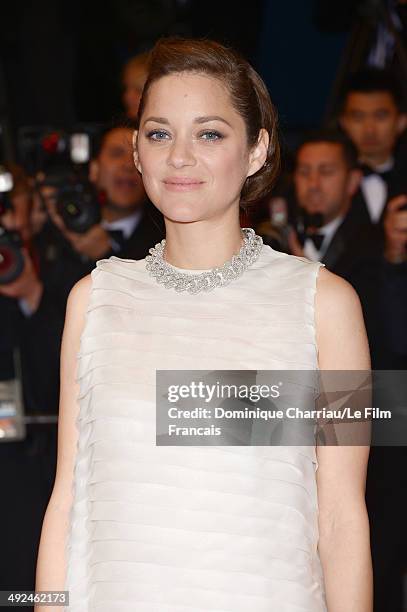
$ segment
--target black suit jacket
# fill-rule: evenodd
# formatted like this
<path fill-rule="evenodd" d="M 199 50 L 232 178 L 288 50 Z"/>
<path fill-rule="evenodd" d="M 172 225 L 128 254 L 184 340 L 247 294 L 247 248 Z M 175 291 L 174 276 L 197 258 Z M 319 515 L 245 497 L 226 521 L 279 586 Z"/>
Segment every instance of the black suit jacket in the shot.
<path fill-rule="evenodd" d="M 118 257 L 138 260 L 144 258 L 148 255 L 150 247 L 153 247 L 165 237 L 165 224 L 162 216 L 152 204 L 147 203 L 142 218 L 132 234 L 129 238 L 123 245 L 119 253 L 115 253 Z"/>
<path fill-rule="evenodd" d="M 399 303 L 394 288 L 402 283 L 404 277 L 395 274 L 389 276 L 389 267 L 383 257 L 383 228 L 378 224 L 374 225 L 358 223 L 357 217 L 350 212 L 338 228 L 332 239 L 327 251 L 321 261 L 326 265 L 327 269 L 350 282 L 357 292 L 361 302 L 369 343 L 373 369 L 403 369 L 407 367 L 407 355 L 403 355 L 395 350 L 394 338 L 397 332 L 389 336 L 389 326 Z M 392 286 L 388 285 L 393 277 Z"/>
<path fill-rule="evenodd" d="M 37 240 L 42 272 L 42 279 L 49 291 L 58 302 L 63 312 L 70 291 L 75 283 L 91 272 L 96 265 L 96 261 L 82 256 L 72 249 L 70 243 L 53 227 L 49 227 L 47 233 L 42 234 Z M 148 255 L 149 249 L 165 237 L 165 227 L 162 215 L 151 203 L 147 202 L 144 206 L 142 216 L 130 237 L 121 243 L 121 247 L 118 251 L 112 249 L 104 254 L 101 259 L 108 258 L 113 255 L 121 258 L 136 259 L 141 259 Z"/>
<path fill-rule="evenodd" d="M 374 260 L 379 256 L 383 245 L 383 238 L 381 229 L 368 223 L 364 223 L 350 210 L 336 231 L 321 261 L 324 263 L 329 270 L 351 282 L 355 269 L 363 263 Z"/>
<path fill-rule="evenodd" d="M 380 284 L 380 307 L 383 319 L 383 326 L 385 331 L 387 342 L 395 357 L 394 369 L 407 369 L 407 262 L 397 264 L 393 264 L 383 260 L 381 269 Z"/>
<path fill-rule="evenodd" d="M 394 168 L 389 173 L 386 179 L 387 187 L 387 194 L 386 203 L 384 207 L 377 223 L 382 228 L 387 205 L 390 199 L 402 194 L 407 194 L 407 163 L 404 158 L 404 156 L 399 155 L 395 160 Z M 360 188 L 353 199 L 352 208 L 352 214 L 359 223 L 364 224 L 372 224 L 367 203 L 361 188 Z"/>

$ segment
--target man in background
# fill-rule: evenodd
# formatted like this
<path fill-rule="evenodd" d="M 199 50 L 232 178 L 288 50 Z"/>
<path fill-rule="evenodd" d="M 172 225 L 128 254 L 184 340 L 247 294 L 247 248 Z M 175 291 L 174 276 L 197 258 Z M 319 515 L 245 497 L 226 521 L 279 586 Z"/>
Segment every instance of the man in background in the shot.
<path fill-rule="evenodd" d="M 398 142 L 407 125 L 407 116 L 404 106 L 402 91 L 398 82 L 391 72 L 375 69 L 368 69 L 350 75 L 343 94 L 339 123 L 356 147 L 360 166 L 364 174 L 359 192 L 354 205 L 355 212 L 364 220 L 382 224 L 386 204 L 390 199 L 407 191 L 407 163 L 404 155 L 398 153 Z"/>
<path fill-rule="evenodd" d="M 362 253 L 359 240 L 362 226 L 360 220 L 351 214 L 354 196 L 360 185 L 361 173 L 357 166 L 357 158 L 355 149 L 350 141 L 339 132 L 322 131 L 305 138 L 297 150 L 294 177 L 296 208 L 293 212 L 295 231 L 290 232 L 289 245 L 292 254 L 303 256 L 315 261 L 321 261 L 333 272 L 350 280 L 354 268 Z"/>
<path fill-rule="evenodd" d="M 52 266 L 47 261 L 48 275 L 48 282 L 61 293 L 64 304 L 73 285 L 92 270 L 97 260 L 114 255 L 124 258 L 143 259 L 148 253 L 149 249 L 164 238 L 165 228 L 161 213 L 148 201 L 141 178 L 134 165 L 132 146 L 133 129 L 121 123 L 106 130 L 102 135 L 89 168 L 89 177 L 101 202 L 101 221 L 82 233 L 74 232 L 68 229 L 58 211 L 56 188 L 45 185 L 40 189 L 50 218 L 57 231 L 57 237 L 51 250 Z M 46 246 L 42 248 L 45 260 L 49 259 Z"/>

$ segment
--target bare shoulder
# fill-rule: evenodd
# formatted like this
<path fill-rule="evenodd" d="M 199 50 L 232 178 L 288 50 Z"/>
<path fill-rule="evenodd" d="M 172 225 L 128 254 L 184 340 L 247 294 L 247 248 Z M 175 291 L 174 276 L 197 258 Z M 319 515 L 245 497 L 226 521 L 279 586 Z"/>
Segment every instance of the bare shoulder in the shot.
<path fill-rule="evenodd" d="M 69 294 L 66 307 L 65 319 L 61 350 L 61 365 L 64 366 L 65 357 L 67 353 L 70 353 L 71 349 L 79 346 L 79 340 L 85 324 L 85 319 L 91 291 L 92 283 L 91 275 L 89 274 L 78 281 L 72 288 Z"/>
<path fill-rule="evenodd" d="M 85 324 L 85 317 L 89 301 L 92 284 L 92 279 L 90 274 L 78 281 L 72 288 L 69 294 L 67 302 L 65 320 L 64 331 L 62 339 L 61 354 L 61 369 L 65 373 L 65 365 L 68 360 L 69 363 L 68 371 L 70 379 L 73 372 L 73 366 L 75 354 L 79 347 L 80 337 Z"/>
<path fill-rule="evenodd" d="M 321 369 L 366 369 L 370 368 L 369 350 L 361 305 L 358 294 L 349 282 L 325 269 L 321 268 L 318 275 L 315 305 L 315 318 L 319 359 L 319 365 Z"/>
<path fill-rule="evenodd" d="M 68 301 L 67 305 L 71 307 L 74 306 L 79 307 L 87 305 L 89 298 L 91 290 L 92 285 L 92 281 L 91 274 L 89 274 L 75 283 L 70 292 L 68 297 Z"/>
<path fill-rule="evenodd" d="M 317 310 L 316 314 L 323 317 L 327 311 L 332 312 L 335 310 L 342 310 L 343 308 L 360 310 L 360 301 L 356 291 L 348 281 L 324 268 L 320 268 L 317 281 L 316 306 Z"/>
<path fill-rule="evenodd" d="M 82 325 L 84 320 L 85 315 L 89 301 L 92 284 L 91 273 L 78 281 L 72 288 L 69 294 L 66 307 L 65 327 L 68 326 L 75 326 L 75 324 Z"/>
<path fill-rule="evenodd" d="M 85 315 L 92 284 L 91 274 L 76 283 L 71 290 L 68 298 L 63 336 L 61 346 L 60 387 L 59 415 L 58 420 L 58 451 L 56 477 L 50 503 L 55 508 L 67 512 L 71 506 L 72 500 L 72 484 L 74 460 L 76 455 L 77 432 L 76 421 L 79 411 L 78 395 L 80 390 L 77 378 L 78 364 L 77 358 L 80 347 L 80 339 L 85 323 Z"/>

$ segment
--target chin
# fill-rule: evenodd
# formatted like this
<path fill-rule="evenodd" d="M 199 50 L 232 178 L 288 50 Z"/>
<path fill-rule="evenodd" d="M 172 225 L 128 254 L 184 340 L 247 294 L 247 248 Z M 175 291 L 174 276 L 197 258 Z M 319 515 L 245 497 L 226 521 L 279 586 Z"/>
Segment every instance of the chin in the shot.
<path fill-rule="evenodd" d="M 164 217 L 173 222 L 182 223 L 191 223 L 196 222 L 202 220 L 202 215 L 198 215 L 196 210 L 181 208 L 176 209 L 175 207 L 165 207 L 161 209 L 161 211 Z"/>
<path fill-rule="evenodd" d="M 165 217 L 174 222 L 189 223 L 202 220 L 205 217 L 206 207 L 199 202 L 183 198 L 178 194 L 177 198 L 169 201 L 166 197 L 157 207 Z"/>
<path fill-rule="evenodd" d="M 362 155 L 365 154 L 365 155 L 372 154 L 379 154 L 381 153 L 380 146 L 376 143 L 372 143 L 374 144 L 364 144 L 361 148 Z"/>
<path fill-rule="evenodd" d="M 322 206 L 304 206 L 304 208 L 306 212 L 308 215 L 317 214 L 324 214 L 324 207 Z"/>

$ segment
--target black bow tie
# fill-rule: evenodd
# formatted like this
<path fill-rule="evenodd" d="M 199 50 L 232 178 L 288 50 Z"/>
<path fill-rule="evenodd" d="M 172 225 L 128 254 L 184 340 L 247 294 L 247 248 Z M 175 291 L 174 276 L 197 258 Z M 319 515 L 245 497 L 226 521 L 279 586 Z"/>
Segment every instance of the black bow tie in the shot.
<path fill-rule="evenodd" d="M 387 182 L 391 176 L 393 172 L 393 169 L 391 169 L 381 172 L 378 171 L 365 164 L 361 164 L 359 167 L 361 171 L 362 170 L 364 177 L 372 176 L 373 175 L 381 177 L 383 180 Z"/>
<path fill-rule="evenodd" d="M 316 249 L 319 251 L 320 249 L 325 236 L 322 234 L 315 233 L 313 234 L 307 235 L 307 238 L 311 240 L 314 244 Z"/>

